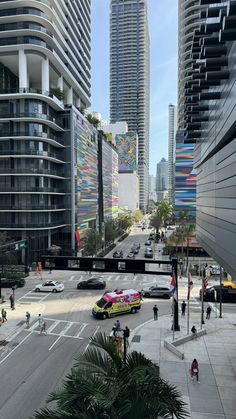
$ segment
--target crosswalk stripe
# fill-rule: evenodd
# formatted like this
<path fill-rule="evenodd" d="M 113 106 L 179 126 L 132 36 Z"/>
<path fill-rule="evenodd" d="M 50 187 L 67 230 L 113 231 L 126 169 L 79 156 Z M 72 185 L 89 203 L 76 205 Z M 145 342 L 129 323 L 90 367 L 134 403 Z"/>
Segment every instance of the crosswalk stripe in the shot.
<path fill-rule="evenodd" d="M 61 330 L 60 335 L 65 335 L 67 331 L 68 330 L 69 330 L 73 323 L 72 322 L 68 322 L 68 326 L 67 324 L 62 331 Z"/>
<path fill-rule="evenodd" d="M 119 275 L 115 277 L 114 280 L 117 281 L 120 279 L 120 275 Z"/>
<path fill-rule="evenodd" d="M 47 333 L 51 333 L 54 328 L 55 330 L 55 328 L 60 322 L 60 320 L 55 321 L 50 327 L 49 325 L 49 328 L 47 329 Z"/>
<path fill-rule="evenodd" d="M 78 338 L 81 334 L 83 330 L 84 330 L 87 325 L 88 324 L 82 324 L 80 329 L 78 333 L 76 333 L 78 334 L 74 336 Z"/>

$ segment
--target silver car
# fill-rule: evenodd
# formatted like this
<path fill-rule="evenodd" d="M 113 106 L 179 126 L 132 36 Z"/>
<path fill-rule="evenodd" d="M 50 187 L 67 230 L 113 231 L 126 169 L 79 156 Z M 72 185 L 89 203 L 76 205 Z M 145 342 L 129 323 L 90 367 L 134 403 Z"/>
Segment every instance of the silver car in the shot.
<path fill-rule="evenodd" d="M 148 298 L 151 297 L 157 297 L 161 298 L 170 299 L 171 298 L 173 294 L 171 289 L 168 287 L 164 285 L 155 285 L 148 288 L 145 288 L 141 290 L 143 296 Z"/>

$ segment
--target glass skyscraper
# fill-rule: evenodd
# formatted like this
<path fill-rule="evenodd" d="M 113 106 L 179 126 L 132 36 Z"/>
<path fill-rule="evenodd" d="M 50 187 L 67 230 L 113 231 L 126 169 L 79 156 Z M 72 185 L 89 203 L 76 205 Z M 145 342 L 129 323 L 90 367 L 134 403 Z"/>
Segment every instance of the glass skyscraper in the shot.
<path fill-rule="evenodd" d="M 111 0 L 110 7 L 110 118 L 112 123 L 119 121 L 127 121 L 129 131 L 135 131 L 138 135 L 138 171 L 140 182 L 140 208 L 146 212 L 148 200 L 149 147 L 149 42 L 149 38 L 147 14 L 147 0 Z"/>

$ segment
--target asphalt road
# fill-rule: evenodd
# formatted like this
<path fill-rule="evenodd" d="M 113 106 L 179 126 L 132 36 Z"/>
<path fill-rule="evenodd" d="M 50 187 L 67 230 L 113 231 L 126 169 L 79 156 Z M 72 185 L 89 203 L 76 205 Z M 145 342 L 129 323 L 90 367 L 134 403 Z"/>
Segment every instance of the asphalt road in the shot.
<path fill-rule="evenodd" d="M 60 386 L 63 379 L 74 363 L 76 356 L 85 350 L 89 342 L 89 338 L 99 332 L 109 334 L 115 319 L 97 320 L 92 317 L 91 310 L 94 304 L 102 296 L 102 291 L 92 290 L 76 290 L 77 282 L 87 277 L 88 273 L 63 272 L 55 271 L 51 274 L 43 273 L 44 279 L 57 279 L 64 282 L 65 290 L 59 294 L 39 294 L 32 291 L 36 284 L 40 282 L 38 278 L 32 277 L 24 288 L 16 289 L 16 310 L 19 314 L 19 319 L 24 319 L 25 310 L 31 311 L 31 323 L 29 329 L 21 329 L 12 336 L 8 344 L 1 353 L 0 364 L 0 419 L 26 419 L 32 417 L 35 410 L 45 406 L 48 394 Z M 152 275 L 112 274 L 103 274 L 107 284 L 107 289 L 124 288 L 133 288 L 139 290 L 143 287 L 160 281 L 169 285 L 171 278 L 164 276 L 156 277 Z M 152 306 L 157 303 L 159 310 L 159 322 L 162 315 L 169 314 L 171 323 L 171 300 L 151 299 L 144 299 L 141 311 L 133 315 L 124 315 L 119 317 L 122 327 L 128 325 L 132 331 L 139 325 L 153 318 Z M 138 258 L 144 256 L 145 244 L 149 232 L 142 232 L 138 229 L 133 231 L 131 235 L 117 246 L 118 250 L 123 250 L 124 255 L 128 254 L 133 242 L 138 241 L 142 244 Z M 192 293 L 191 308 L 192 323 L 200 317 L 200 306 L 198 298 L 199 286 L 198 283 Z M 37 317 L 38 313 L 42 314 L 47 324 L 47 336 L 39 335 Z M 187 287 L 186 281 L 179 282 L 179 300 L 186 299 Z M 156 246 L 156 258 L 160 257 L 161 246 Z M 10 290 L 6 290 L 5 294 L 10 294 Z"/>

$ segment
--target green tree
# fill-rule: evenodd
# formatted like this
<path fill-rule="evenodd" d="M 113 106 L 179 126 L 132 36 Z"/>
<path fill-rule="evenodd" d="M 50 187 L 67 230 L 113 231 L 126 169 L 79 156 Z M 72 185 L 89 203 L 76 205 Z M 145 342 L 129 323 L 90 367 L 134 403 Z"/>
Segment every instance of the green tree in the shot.
<path fill-rule="evenodd" d="M 112 220 L 105 222 L 105 242 L 107 243 L 112 241 L 113 242 L 117 236 L 117 228 L 115 224 Z"/>
<path fill-rule="evenodd" d="M 0 232 L 0 245 L 3 245 L 12 241 L 9 237 L 6 232 Z"/>
<path fill-rule="evenodd" d="M 193 235 L 195 232 L 195 225 L 191 224 L 187 225 L 186 225 L 184 229 L 184 233 L 186 242 L 186 272 L 188 271 L 189 255 L 189 247 L 190 239 Z"/>
<path fill-rule="evenodd" d="M 133 211 L 131 217 L 132 215 L 132 219 L 134 222 L 138 222 L 142 220 L 143 218 L 143 214 L 141 210 L 138 209 Z"/>
<path fill-rule="evenodd" d="M 119 215 L 117 221 L 118 228 L 119 230 L 119 234 L 123 234 L 121 233 L 124 232 L 132 226 L 132 220 L 130 215 Z"/>
<path fill-rule="evenodd" d="M 86 235 L 84 239 L 83 240 L 83 255 L 86 256 L 92 256 L 96 255 L 98 251 L 102 246 L 102 239 L 100 234 L 95 230 L 93 230 L 91 229 Z"/>
<path fill-rule="evenodd" d="M 89 123 L 90 122 L 95 128 L 99 128 L 98 127 L 100 121 L 91 114 L 88 114 L 86 117 Z"/>
<path fill-rule="evenodd" d="M 45 408 L 35 414 L 35 419 L 109 419 L 149 419 L 174 417 L 178 419 L 184 419 L 189 417 L 186 407 L 177 388 L 161 378 L 159 374 L 159 367 L 141 353 L 133 352 L 128 355 L 125 361 L 118 355 L 114 341 L 109 340 L 104 334 L 99 334 L 91 340 L 91 345 L 85 353 L 81 354 L 71 372 L 64 381 L 62 388 L 49 396 L 48 401 L 57 405 L 54 409 Z"/>
<path fill-rule="evenodd" d="M 171 202 L 165 199 L 159 203 L 159 204 L 157 209 L 161 223 L 162 226 L 166 226 L 167 221 L 171 219 L 173 212 L 173 207 Z"/>
<path fill-rule="evenodd" d="M 175 246 L 175 255 L 177 256 L 178 251 L 178 247 L 182 244 L 182 237 L 175 232 L 169 237 L 169 241 Z"/>
<path fill-rule="evenodd" d="M 152 214 L 150 218 L 150 222 L 149 222 L 151 227 L 155 229 L 156 233 L 156 235 L 159 235 L 159 230 L 161 227 L 161 221 L 160 216 L 158 212 L 158 210 L 156 210 L 155 213 Z"/>

